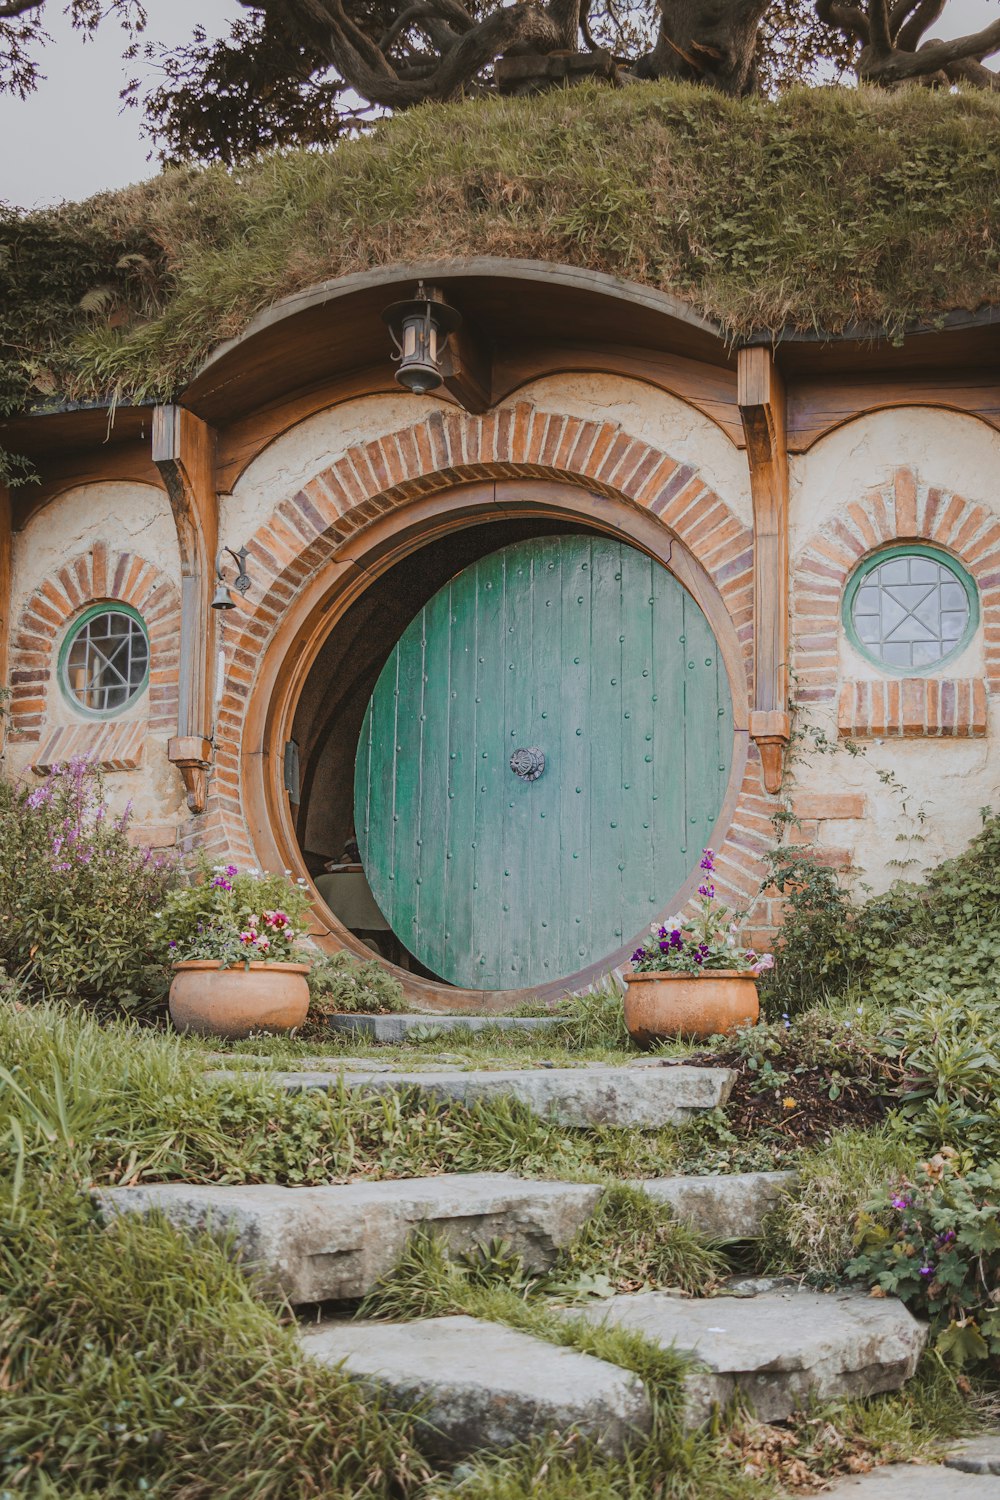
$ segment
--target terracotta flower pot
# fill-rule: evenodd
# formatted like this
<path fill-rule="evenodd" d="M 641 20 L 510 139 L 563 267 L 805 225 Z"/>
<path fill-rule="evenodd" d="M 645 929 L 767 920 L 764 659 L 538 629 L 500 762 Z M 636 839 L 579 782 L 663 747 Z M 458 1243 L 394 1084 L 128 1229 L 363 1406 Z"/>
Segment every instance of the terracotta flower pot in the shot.
<path fill-rule="evenodd" d="M 626 987 L 624 999 L 624 1017 L 629 1034 L 640 1046 L 648 1047 L 657 1041 L 682 1037 L 707 1037 L 728 1032 L 741 1025 L 756 1022 L 760 1013 L 755 977 L 746 971 L 707 970 L 699 975 L 671 972 L 626 972 L 623 976 Z"/>
<path fill-rule="evenodd" d="M 290 1031 L 304 1023 L 308 1010 L 309 994 L 306 978 L 310 965 L 306 963 L 252 962 L 249 967 L 222 969 L 212 960 L 193 960 L 175 963 L 169 998 L 170 1017 L 178 1030 L 230 1039 L 244 1038 L 254 1031 Z"/>

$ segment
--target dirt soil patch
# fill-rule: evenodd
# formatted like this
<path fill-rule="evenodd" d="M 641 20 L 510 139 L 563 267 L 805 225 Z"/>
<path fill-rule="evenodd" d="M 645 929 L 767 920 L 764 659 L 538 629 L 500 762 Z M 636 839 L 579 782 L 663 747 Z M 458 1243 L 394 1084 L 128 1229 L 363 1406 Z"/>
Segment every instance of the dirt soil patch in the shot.
<path fill-rule="evenodd" d="M 738 1075 L 726 1109 L 727 1125 L 740 1140 L 766 1135 L 780 1139 L 789 1149 L 813 1145 L 846 1128 L 870 1128 L 880 1123 L 891 1106 L 903 1071 L 898 1064 L 876 1052 L 846 1030 L 834 1035 L 801 1034 L 794 1026 L 780 1038 L 771 1027 L 758 1050 L 745 1040 L 719 1051 L 688 1057 L 685 1062 L 734 1069 Z"/>

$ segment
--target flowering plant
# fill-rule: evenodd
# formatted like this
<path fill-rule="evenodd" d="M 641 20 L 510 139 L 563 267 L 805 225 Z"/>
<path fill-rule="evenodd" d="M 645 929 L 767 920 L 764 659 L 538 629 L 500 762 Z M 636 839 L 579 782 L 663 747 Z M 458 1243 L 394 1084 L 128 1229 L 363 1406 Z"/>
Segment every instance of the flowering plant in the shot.
<path fill-rule="evenodd" d="M 1000 1369 L 1000 1166 L 971 1167 L 954 1148 L 946 1147 L 919 1167 L 913 1182 L 904 1183 L 870 1203 L 861 1225 L 859 1252 L 846 1268 L 849 1276 L 868 1282 L 876 1295 L 897 1295 L 918 1315 L 930 1318 L 936 1349 L 944 1358 L 957 1365 L 986 1361 Z"/>
<path fill-rule="evenodd" d="M 253 868 L 241 872 L 236 865 L 228 864 L 201 868 L 194 883 L 171 893 L 164 903 L 160 923 L 160 937 L 168 962 L 179 962 L 203 959 L 216 961 L 221 968 L 248 967 L 251 962 L 302 962 L 299 940 L 306 929 L 304 917 L 310 903 L 304 880 L 293 884 L 287 876 L 269 875 Z"/>
<path fill-rule="evenodd" d="M 632 954 L 632 967 L 635 973 L 674 972 L 696 975 L 711 970 L 736 970 L 757 975 L 773 966 L 773 957 L 769 954 L 758 955 L 755 951 L 739 945 L 737 926 L 728 907 L 718 900 L 712 878 L 715 866 L 712 849 L 704 849 L 699 869 L 703 872 L 695 913 L 689 917 L 673 917 L 663 924 L 653 923 L 650 938 Z"/>
<path fill-rule="evenodd" d="M 133 845 L 131 803 L 115 814 L 109 808 L 101 775 L 85 758 L 74 758 L 29 787 L 0 782 L 0 966 L 20 980 L 25 998 L 64 1001 L 107 1012 L 146 1012 L 160 1008 L 168 979 L 157 953 L 155 937 L 156 915 L 176 878 L 175 857 Z"/>

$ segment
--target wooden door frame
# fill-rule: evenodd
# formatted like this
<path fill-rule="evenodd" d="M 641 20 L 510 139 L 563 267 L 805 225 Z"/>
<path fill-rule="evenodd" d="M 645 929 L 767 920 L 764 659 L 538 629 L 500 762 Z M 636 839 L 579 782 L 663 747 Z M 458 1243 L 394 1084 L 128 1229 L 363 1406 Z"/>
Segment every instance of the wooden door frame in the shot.
<path fill-rule="evenodd" d="M 671 572 L 699 604 L 713 630 L 726 671 L 733 703 L 733 753 L 728 788 L 711 839 L 717 849 L 730 828 L 744 778 L 748 746 L 748 687 L 745 655 L 726 605 L 707 571 L 653 513 L 633 503 L 593 493 L 577 482 L 511 478 L 463 483 L 414 500 L 375 519 L 366 529 L 344 541 L 337 551 L 296 594 L 263 651 L 250 693 L 241 749 L 241 780 L 244 811 L 252 844 L 261 867 L 288 870 L 309 880 L 294 830 L 283 779 L 284 749 L 304 683 L 325 641 L 360 595 L 398 561 L 445 535 L 487 521 L 532 517 L 575 522 L 633 545 Z M 313 887 L 313 937 L 327 950 L 346 949 L 362 960 L 375 958 L 401 983 L 409 1003 L 428 1010 L 503 1012 L 534 998 L 549 1000 L 588 988 L 628 958 L 627 948 L 562 979 L 516 991 L 462 989 L 416 976 L 382 960 L 343 927 Z M 665 918 L 693 896 L 699 877 L 696 869 L 659 915 Z"/>

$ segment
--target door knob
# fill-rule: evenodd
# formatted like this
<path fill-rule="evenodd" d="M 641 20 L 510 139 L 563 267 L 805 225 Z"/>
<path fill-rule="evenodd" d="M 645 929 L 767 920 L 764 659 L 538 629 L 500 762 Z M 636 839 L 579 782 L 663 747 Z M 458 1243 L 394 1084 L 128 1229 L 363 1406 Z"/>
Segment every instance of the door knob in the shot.
<path fill-rule="evenodd" d="M 545 755 L 538 747 L 517 748 L 513 753 L 509 761 L 510 767 L 516 776 L 525 781 L 533 781 L 539 779 L 545 768 Z"/>

